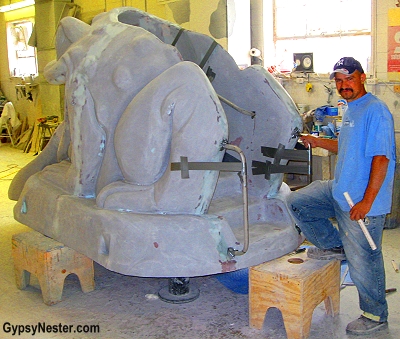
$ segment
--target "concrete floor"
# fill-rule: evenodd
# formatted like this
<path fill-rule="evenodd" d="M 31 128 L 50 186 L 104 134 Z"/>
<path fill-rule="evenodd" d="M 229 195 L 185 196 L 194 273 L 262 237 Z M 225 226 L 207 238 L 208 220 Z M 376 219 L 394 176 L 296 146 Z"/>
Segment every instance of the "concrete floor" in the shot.
<path fill-rule="evenodd" d="M 46 306 L 43 302 L 37 279 L 32 275 L 30 286 L 25 290 L 18 290 L 15 283 L 11 253 L 11 238 L 13 234 L 26 231 L 31 229 L 14 221 L 12 209 L 15 203 L 7 198 L 8 186 L 15 172 L 34 158 L 33 153 L 26 154 L 3 143 L 0 147 L 0 280 L 0 338 L 175 338 L 246 338 L 285 339 L 286 334 L 280 313 L 277 309 L 269 309 L 262 331 L 249 328 L 248 315 L 248 295 L 236 293 L 224 286 L 213 276 L 191 278 L 191 286 L 199 288 L 201 297 L 191 303 L 181 304 L 170 304 L 153 298 L 161 288 L 167 286 L 169 279 L 140 278 L 121 275 L 107 270 L 99 265 L 95 265 L 96 291 L 84 294 L 75 275 L 67 276 L 63 293 L 63 301 L 53 306 Z M 346 324 L 360 315 L 357 292 L 354 286 L 348 286 L 341 290 L 341 306 L 340 315 L 334 318 L 325 315 L 323 302 L 314 310 L 310 339 L 334 339 L 353 338 L 345 333 Z M 389 330 L 363 338 L 386 339 L 400 339 L 400 273 L 395 273 L 390 260 L 395 260 L 400 265 L 400 228 L 384 230 L 384 253 L 387 277 L 387 288 L 397 287 L 398 291 L 388 295 L 389 311 Z M 9 330 L 8 323 L 15 326 L 36 325 L 41 322 L 58 328 L 59 324 L 72 326 L 73 332 L 81 325 L 98 325 L 100 333 L 53 333 L 32 335 L 32 332 L 13 336 Z M 46 213 L 45 205 L 42 213 Z"/>

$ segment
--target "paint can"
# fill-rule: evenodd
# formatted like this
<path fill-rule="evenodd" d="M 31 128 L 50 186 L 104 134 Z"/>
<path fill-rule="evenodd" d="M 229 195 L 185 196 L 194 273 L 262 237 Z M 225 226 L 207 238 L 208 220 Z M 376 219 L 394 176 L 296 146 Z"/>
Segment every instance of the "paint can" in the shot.
<path fill-rule="evenodd" d="M 336 122 L 336 126 L 335 131 L 338 135 L 339 134 L 342 126 L 342 119 L 337 119 Z"/>
<path fill-rule="evenodd" d="M 347 106 L 347 101 L 344 99 L 339 99 L 338 102 L 338 115 L 341 116 L 346 112 L 348 105 Z"/>

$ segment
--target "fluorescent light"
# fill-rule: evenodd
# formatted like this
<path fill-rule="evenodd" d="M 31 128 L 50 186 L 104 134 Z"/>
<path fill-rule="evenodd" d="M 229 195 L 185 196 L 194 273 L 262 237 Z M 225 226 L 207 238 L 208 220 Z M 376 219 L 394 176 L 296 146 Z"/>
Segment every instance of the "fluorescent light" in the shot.
<path fill-rule="evenodd" d="M 23 0 L 25 1 L 20 1 L 9 5 L 1 6 L 0 8 L 0 12 L 6 12 L 14 10 L 19 9 L 30 6 L 35 4 L 35 0 Z"/>

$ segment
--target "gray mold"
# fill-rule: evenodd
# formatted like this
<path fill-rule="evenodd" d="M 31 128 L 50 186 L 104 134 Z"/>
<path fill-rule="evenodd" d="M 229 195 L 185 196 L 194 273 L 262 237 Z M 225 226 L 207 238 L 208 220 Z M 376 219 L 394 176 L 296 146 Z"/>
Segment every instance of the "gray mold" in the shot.
<path fill-rule="evenodd" d="M 288 213 L 285 201 L 289 189 L 282 181 L 282 175 L 272 175 L 270 180 L 248 173 L 250 244 L 248 253 L 232 258 L 228 255 L 228 247 L 240 250 L 243 246 L 243 203 L 240 179 L 236 174 L 210 170 L 190 171 L 190 179 L 182 179 L 180 171 L 171 171 L 171 164 L 185 157 L 194 162 L 221 162 L 225 152 L 221 147 L 225 140 L 242 148 L 250 167 L 252 160 L 265 161 L 260 150 L 261 146 L 293 148 L 296 140 L 292 138 L 293 130 L 301 128 L 301 119 L 291 98 L 276 80 L 263 67 L 253 66 L 240 71 L 230 55 L 208 36 L 184 30 L 177 40 L 180 27 L 133 8 L 123 7 L 98 15 L 90 26 L 70 17 L 62 20 L 57 32 L 57 59 L 45 67 L 45 77 L 51 84 L 65 84 L 65 121 L 61 124 L 43 152 L 17 175 L 10 186 L 9 197 L 18 201 L 14 210 L 15 218 L 22 223 L 86 255 L 105 267 L 123 274 L 147 277 L 190 277 L 237 270 L 276 258 L 295 249 L 301 240 Z M 218 99 L 222 97 L 242 108 L 256 113 L 255 119 L 240 113 Z"/>

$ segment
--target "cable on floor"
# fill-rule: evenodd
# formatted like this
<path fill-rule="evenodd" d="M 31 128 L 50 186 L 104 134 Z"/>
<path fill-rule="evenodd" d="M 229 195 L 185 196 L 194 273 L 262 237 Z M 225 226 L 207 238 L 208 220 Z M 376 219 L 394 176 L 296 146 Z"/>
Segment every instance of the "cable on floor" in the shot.
<path fill-rule="evenodd" d="M 1 177 L 0 176 L 0 180 L 12 180 L 12 178 L 10 178 L 4 179 L 7 177 L 18 172 L 18 171 L 22 168 L 17 165 L 19 164 L 10 164 L 6 166 L 8 167 L 8 168 L 4 170 L 1 170 L 0 173 L 3 173 L 11 170 L 15 168 L 19 169 L 18 170 L 7 174 Z"/>

